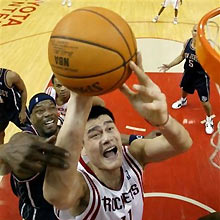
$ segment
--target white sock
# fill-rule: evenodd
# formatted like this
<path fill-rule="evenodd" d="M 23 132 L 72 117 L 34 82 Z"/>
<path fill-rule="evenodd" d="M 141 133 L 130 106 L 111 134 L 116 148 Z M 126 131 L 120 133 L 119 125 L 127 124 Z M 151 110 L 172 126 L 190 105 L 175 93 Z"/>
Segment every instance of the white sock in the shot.
<path fill-rule="evenodd" d="M 206 114 L 206 121 L 211 122 L 212 120 L 211 116 L 207 116 Z"/>
<path fill-rule="evenodd" d="M 181 97 L 181 101 L 183 102 L 186 101 L 187 98 L 185 97 L 186 98 Z"/>

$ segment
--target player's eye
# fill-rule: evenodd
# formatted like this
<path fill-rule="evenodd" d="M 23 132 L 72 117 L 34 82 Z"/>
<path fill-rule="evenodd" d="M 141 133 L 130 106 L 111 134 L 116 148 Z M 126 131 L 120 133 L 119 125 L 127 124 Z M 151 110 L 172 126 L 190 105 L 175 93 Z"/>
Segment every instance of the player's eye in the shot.
<path fill-rule="evenodd" d="M 114 130 L 114 127 L 112 126 L 110 127 L 108 127 L 108 131 L 110 131 Z"/>
<path fill-rule="evenodd" d="M 100 136 L 100 133 L 98 132 L 94 133 L 90 135 L 89 134 L 89 138 L 94 139 L 92 138 L 96 138 Z"/>

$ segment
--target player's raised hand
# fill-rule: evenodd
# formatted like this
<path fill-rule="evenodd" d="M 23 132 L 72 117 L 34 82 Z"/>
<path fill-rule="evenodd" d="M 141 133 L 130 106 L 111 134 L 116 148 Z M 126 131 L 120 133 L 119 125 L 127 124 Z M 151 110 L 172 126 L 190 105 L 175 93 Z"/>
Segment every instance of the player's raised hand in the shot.
<path fill-rule="evenodd" d="M 125 84 L 120 88 L 121 92 L 128 98 L 133 106 L 139 113 L 141 115 L 148 121 L 153 125 L 161 125 L 165 122 L 166 122 L 168 116 L 166 99 L 165 95 L 161 92 L 160 88 L 144 73 L 142 66 L 141 57 L 140 53 L 138 53 L 137 60 L 137 66 L 134 62 L 130 61 L 130 67 L 134 72 L 139 80 L 139 84 L 133 84 L 133 89 L 137 91 L 132 90 Z"/>
<path fill-rule="evenodd" d="M 4 156 L 3 160 L 8 164 L 12 171 L 20 177 L 28 177 L 38 172 L 44 170 L 47 165 L 59 168 L 66 169 L 69 165 L 66 159 L 67 159 L 69 153 L 65 150 L 55 146 L 51 143 L 55 137 L 50 138 L 46 139 L 38 136 L 26 133 L 21 133 L 21 132 L 12 136 L 7 145 L 5 143 L 4 152 Z"/>
<path fill-rule="evenodd" d="M 26 120 L 26 111 L 25 110 L 21 110 L 19 114 L 19 119 L 21 124 L 24 124 Z"/>
<path fill-rule="evenodd" d="M 158 67 L 159 71 L 161 72 L 165 72 L 171 68 L 167 65 L 169 64 L 163 64 L 162 66 Z"/>

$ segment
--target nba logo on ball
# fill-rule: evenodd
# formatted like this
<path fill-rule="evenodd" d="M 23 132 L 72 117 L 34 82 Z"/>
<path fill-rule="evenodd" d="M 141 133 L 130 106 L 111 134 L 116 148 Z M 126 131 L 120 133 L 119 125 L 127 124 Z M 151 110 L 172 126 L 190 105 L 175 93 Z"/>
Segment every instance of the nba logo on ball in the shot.
<path fill-rule="evenodd" d="M 68 14 L 58 22 L 51 35 L 49 42 L 48 55 L 49 53 L 49 61 L 52 69 L 57 78 L 62 82 L 62 84 L 71 90 L 81 94 L 90 96 L 103 94 L 114 90 L 122 85 L 127 80 L 131 73 L 128 63 L 132 60 L 136 63 L 136 57 L 137 51 L 136 40 L 132 31 L 128 24 L 124 19 L 114 12 L 105 8 L 95 7 L 88 7 L 75 10 Z"/>

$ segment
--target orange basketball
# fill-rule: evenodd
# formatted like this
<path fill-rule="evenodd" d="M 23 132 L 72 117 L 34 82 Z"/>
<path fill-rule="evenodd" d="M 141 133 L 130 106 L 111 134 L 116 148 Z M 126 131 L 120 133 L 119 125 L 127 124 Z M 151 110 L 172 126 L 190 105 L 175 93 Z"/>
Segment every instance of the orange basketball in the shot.
<path fill-rule="evenodd" d="M 137 50 L 135 37 L 127 22 L 121 17 L 113 11 L 104 8 L 96 7 L 85 7 L 73 11 L 60 20 L 52 32 L 49 42 L 49 47 L 48 51 L 50 64 L 54 73 L 63 85 L 72 90 L 83 95 L 100 95 L 111 91 L 119 87 L 127 80 L 131 73 L 131 70 L 128 65 L 129 61 L 133 60 L 135 63 Z"/>

